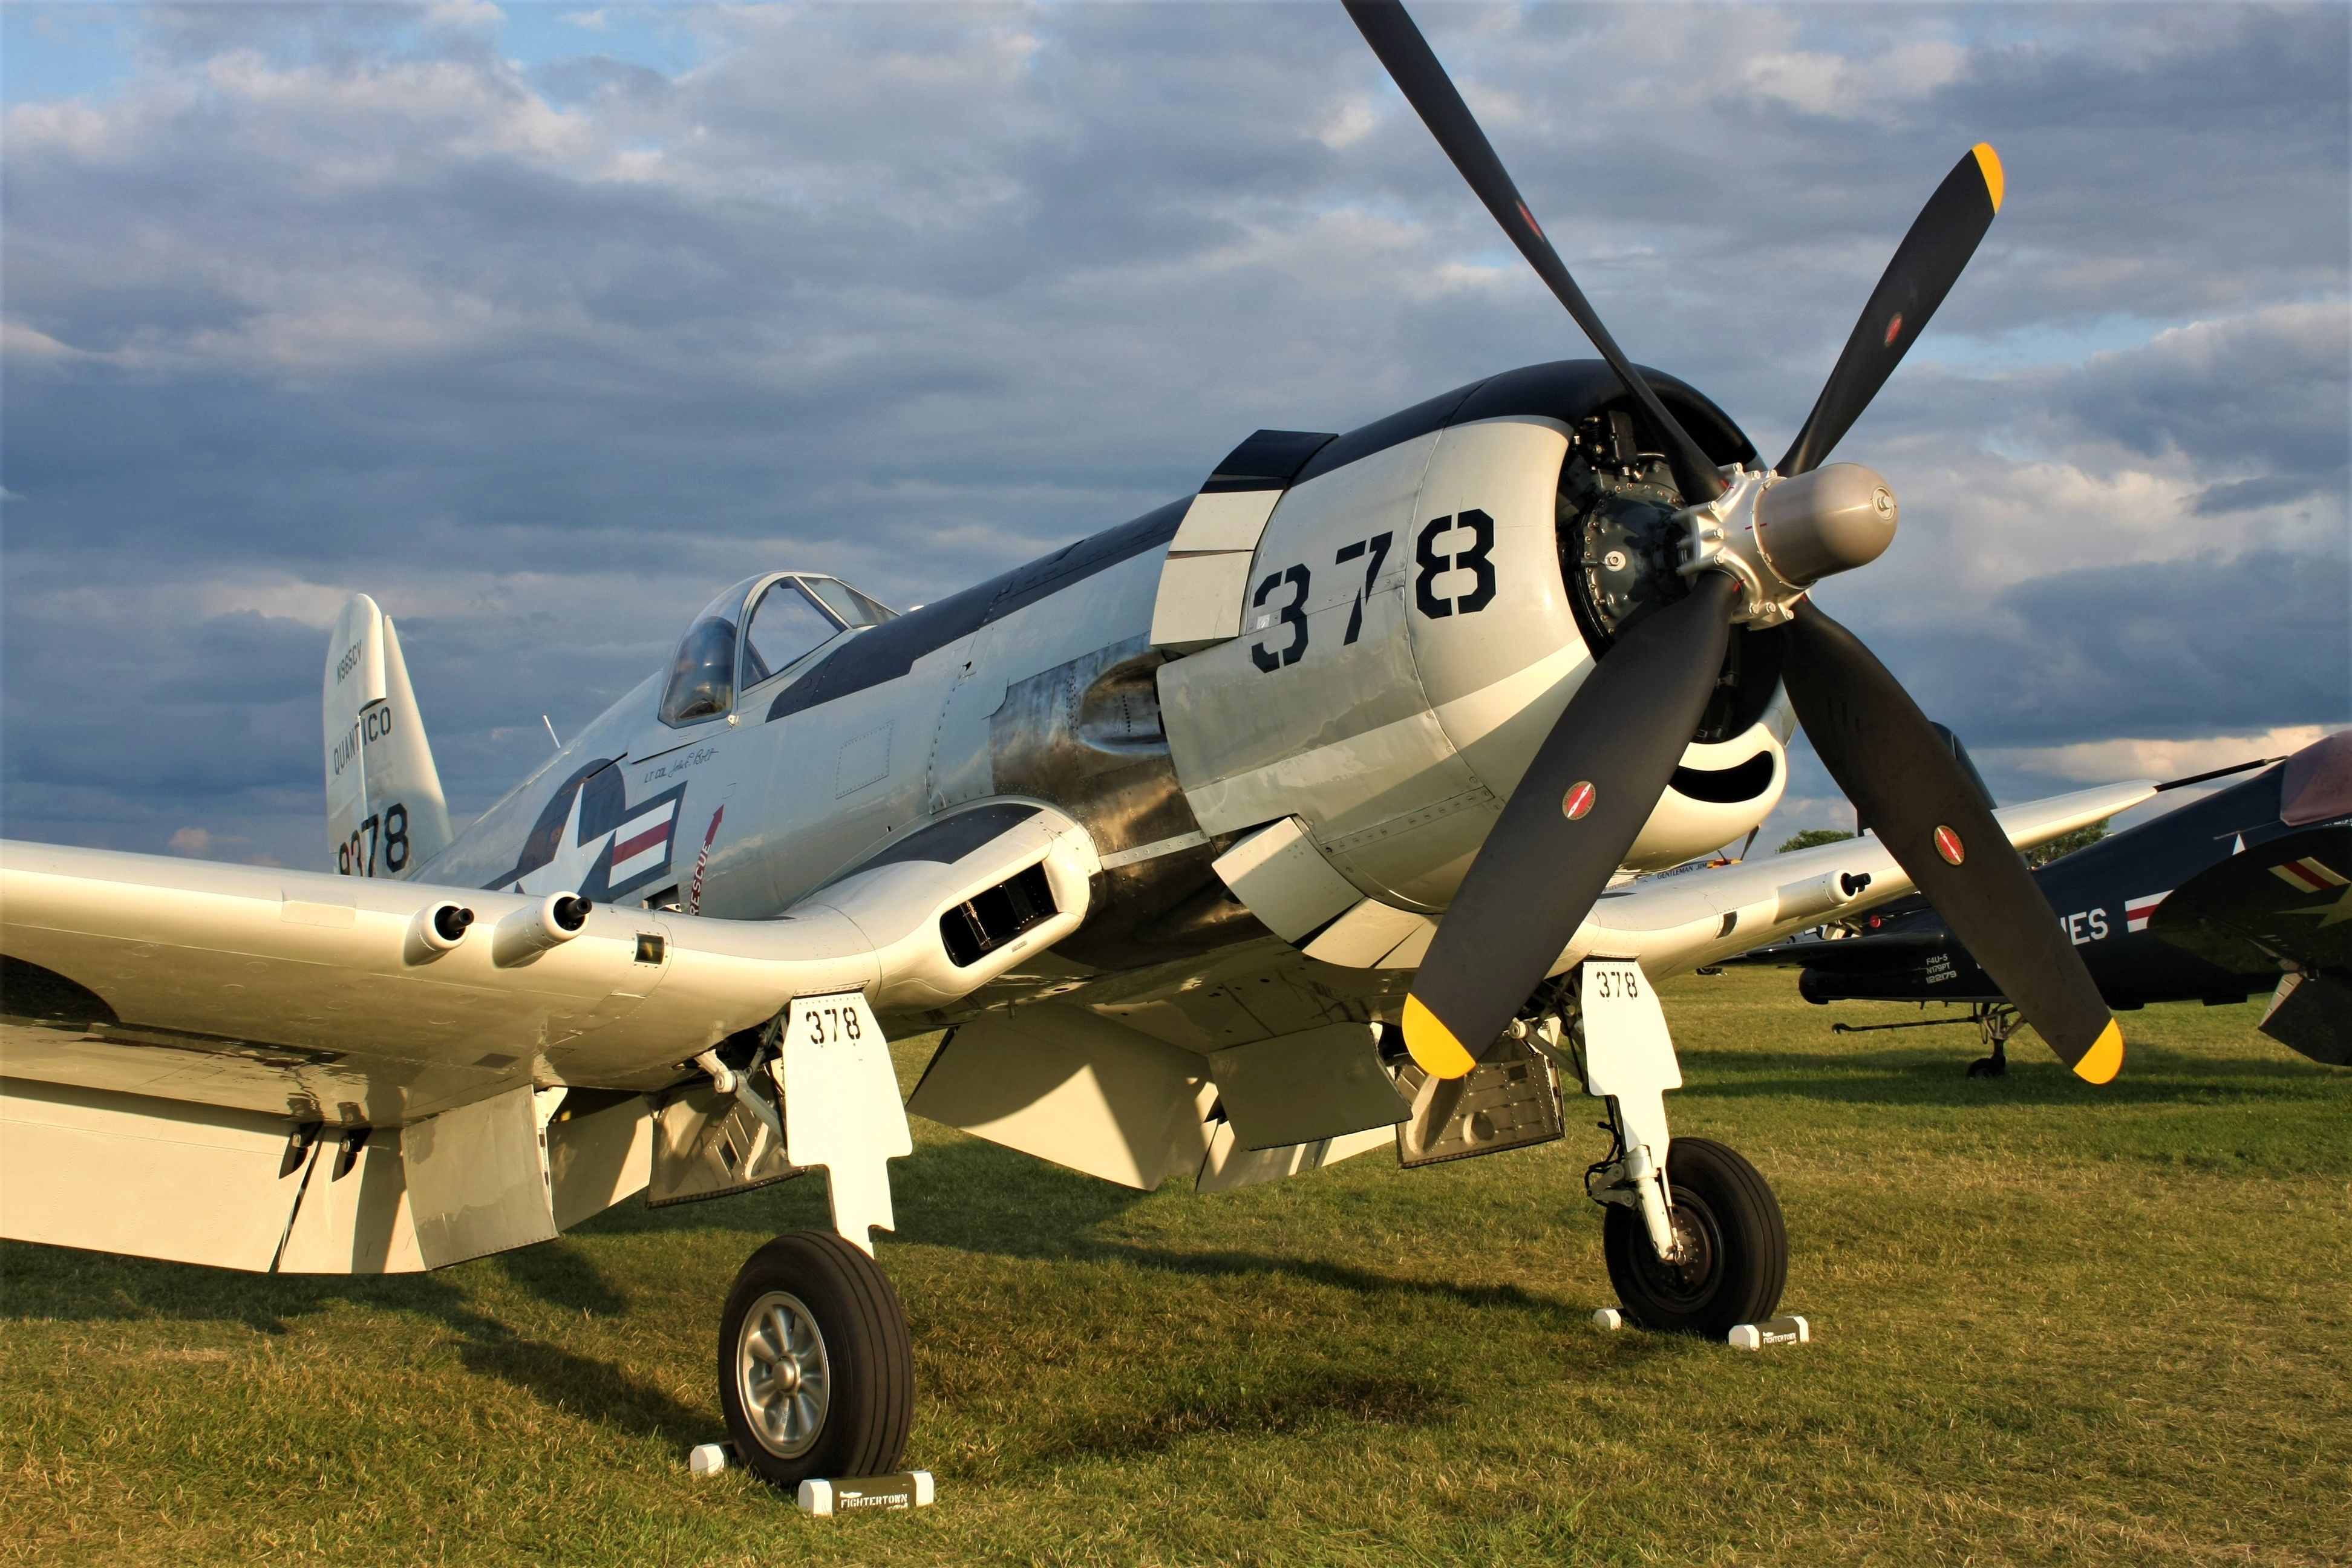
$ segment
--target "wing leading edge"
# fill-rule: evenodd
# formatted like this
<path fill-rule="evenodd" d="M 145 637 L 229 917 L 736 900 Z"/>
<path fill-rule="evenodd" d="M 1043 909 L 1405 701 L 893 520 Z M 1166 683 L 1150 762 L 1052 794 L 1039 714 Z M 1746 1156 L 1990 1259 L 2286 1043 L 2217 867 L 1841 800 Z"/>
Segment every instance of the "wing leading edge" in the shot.
<path fill-rule="evenodd" d="M 0 948 L 6 961 L 0 1032 L 6 1131 L 0 1142 L 0 1235 L 239 1268 L 369 1272 L 433 1266 L 541 1238 L 646 1186 L 656 1113 L 676 1086 L 702 1081 L 696 1056 L 779 1017 L 796 997 L 856 992 L 885 1015 L 941 1005 L 1065 936 L 1084 920 L 1096 856 L 1083 830 L 1050 808 L 988 803 L 981 831 L 934 829 L 769 921 L 719 921 L 625 909 L 558 910 L 545 898 L 21 843 L 0 844 Z M 958 913 L 1018 879 L 1038 918 L 979 952 Z M 489 1216 L 463 1237 L 434 1226 L 443 1211 Z M 435 918 L 451 908 L 473 912 L 453 942 Z"/>

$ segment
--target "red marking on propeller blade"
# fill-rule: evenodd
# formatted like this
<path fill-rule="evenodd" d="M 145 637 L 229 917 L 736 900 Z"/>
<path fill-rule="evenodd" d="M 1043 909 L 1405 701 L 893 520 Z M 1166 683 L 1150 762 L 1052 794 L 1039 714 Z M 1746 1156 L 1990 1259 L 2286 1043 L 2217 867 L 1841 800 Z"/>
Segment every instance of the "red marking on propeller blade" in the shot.
<path fill-rule="evenodd" d="M 1580 819 L 1590 812 L 1596 801 L 1597 793 L 1593 784 L 1588 781 L 1580 781 L 1570 789 L 1563 799 L 1562 809 L 1564 816 L 1570 821 Z"/>
<path fill-rule="evenodd" d="M 1939 825 L 1935 828 L 1933 836 L 1935 846 L 1940 857 L 1952 866 L 1961 866 L 1965 858 L 1965 848 L 1958 834 L 1948 826 Z"/>
<path fill-rule="evenodd" d="M 1544 237 L 1541 228 L 1524 202 L 1520 201 L 1517 205 L 1517 213 L 1539 238 Z"/>
<path fill-rule="evenodd" d="M 1900 333 L 1904 319 L 1900 312 L 1896 312 L 1889 321 L 1885 337 L 1883 346 L 1889 347 L 1893 346 Z"/>

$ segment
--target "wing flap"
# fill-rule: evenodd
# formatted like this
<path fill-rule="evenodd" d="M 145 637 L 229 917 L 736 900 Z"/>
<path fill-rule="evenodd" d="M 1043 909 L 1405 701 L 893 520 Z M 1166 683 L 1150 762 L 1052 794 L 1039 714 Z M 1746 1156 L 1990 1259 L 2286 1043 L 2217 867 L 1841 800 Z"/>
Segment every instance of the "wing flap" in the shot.
<path fill-rule="evenodd" d="M 284 1118 L 220 1108 L 194 1107 L 55 1085 L 10 1080 L 0 1085 L 0 1234 L 16 1239 L 260 1271 L 270 1268 L 287 1231 L 307 1173 L 303 1163 L 282 1173 L 289 1131 Z"/>

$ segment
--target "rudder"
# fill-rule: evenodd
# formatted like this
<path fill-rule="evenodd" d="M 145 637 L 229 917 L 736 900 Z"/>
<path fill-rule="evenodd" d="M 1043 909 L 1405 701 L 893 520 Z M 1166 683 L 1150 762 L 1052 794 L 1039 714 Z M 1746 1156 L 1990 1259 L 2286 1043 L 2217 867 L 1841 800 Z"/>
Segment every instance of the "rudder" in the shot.
<path fill-rule="evenodd" d="M 367 595 L 354 595 L 344 606 L 331 635 L 325 671 L 323 707 L 330 838 L 336 870 L 344 875 L 406 877 L 439 854 L 451 839 L 446 800 L 393 623 Z"/>

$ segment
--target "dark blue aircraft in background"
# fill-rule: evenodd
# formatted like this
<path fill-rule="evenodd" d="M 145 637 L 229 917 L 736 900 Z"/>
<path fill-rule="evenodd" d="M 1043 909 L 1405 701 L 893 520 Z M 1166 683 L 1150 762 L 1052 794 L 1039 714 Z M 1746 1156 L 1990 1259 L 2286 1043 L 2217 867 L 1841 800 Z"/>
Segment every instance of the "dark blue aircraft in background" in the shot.
<path fill-rule="evenodd" d="M 2321 1064 L 2352 1067 L 2352 731 L 2327 737 L 2203 798 L 2048 863 L 2034 877 L 2112 1010 L 2165 1002 L 2236 1003 L 2267 992 L 2273 995 L 2260 1029 Z M 1841 1000 L 1934 1001 L 1969 1005 L 1993 1052 L 1970 1067 L 1975 1075 L 2006 1071 L 2005 1040 L 2019 1020 L 2005 996 L 1925 902 L 1913 898 L 1879 911 L 1864 932 L 1843 940 L 1791 942 L 1749 953 L 1741 963 L 1802 966 L 1800 994 L 1817 1005 Z"/>

